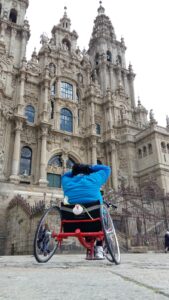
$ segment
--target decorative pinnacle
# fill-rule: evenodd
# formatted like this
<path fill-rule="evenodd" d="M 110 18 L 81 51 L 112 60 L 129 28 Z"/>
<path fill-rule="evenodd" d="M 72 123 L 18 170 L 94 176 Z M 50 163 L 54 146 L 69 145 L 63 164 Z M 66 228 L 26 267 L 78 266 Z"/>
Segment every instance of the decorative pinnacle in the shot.
<path fill-rule="evenodd" d="M 67 8 L 68 7 L 64 6 L 64 16 L 67 16 Z"/>
<path fill-rule="evenodd" d="M 104 14 L 105 12 L 105 10 L 103 6 L 102 5 L 102 1 L 99 1 L 100 7 L 98 9 L 98 14 L 101 15 L 99 14 Z"/>

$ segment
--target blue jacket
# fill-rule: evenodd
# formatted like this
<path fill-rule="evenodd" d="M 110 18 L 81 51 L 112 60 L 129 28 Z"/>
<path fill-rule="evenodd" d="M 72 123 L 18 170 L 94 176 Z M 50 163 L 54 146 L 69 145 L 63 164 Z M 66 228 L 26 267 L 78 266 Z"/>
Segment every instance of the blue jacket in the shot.
<path fill-rule="evenodd" d="M 72 172 L 70 171 L 65 173 L 62 177 L 62 187 L 64 192 L 64 196 L 68 196 L 68 201 L 70 204 L 83 203 L 87 203 L 99 200 L 101 204 L 103 201 L 102 196 L 100 190 L 101 186 L 106 183 L 111 171 L 110 167 L 103 165 L 92 165 L 91 168 L 93 172 L 89 175 L 79 174 L 75 176 L 72 176 Z"/>

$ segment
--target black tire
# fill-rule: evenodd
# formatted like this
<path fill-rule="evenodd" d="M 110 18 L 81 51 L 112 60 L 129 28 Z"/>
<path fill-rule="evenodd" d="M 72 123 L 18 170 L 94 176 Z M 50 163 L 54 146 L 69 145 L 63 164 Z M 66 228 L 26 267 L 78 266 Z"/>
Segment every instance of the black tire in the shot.
<path fill-rule="evenodd" d="M 106 257 L 110 262 L 114 262 L 116 264 L 120 264 L 120 251 L 118 241 L 115 230 L 113 222 L 109 212 L 108 207 L 103 204 L 100 209 L 101 209 L 101 218 L 103 230 L 105 238 L 104 253 Z"/>
<path fill-rule="evenodd" d="M 52 232 L 58 233 L 60 232 L 61 222 L 61 217 L 60 210 L 59 208 L 55 206 L 56 207 L 51 207 L 45 211 L 42 217 L 39 222 L 35 235 L 34 242 L 34 255 L 36 259 L 39 263 L 44 263 L 48 261 L 49 261 L 56 251 L 58 247 L 58 243 L 57 239 L 52 237 Z"/>

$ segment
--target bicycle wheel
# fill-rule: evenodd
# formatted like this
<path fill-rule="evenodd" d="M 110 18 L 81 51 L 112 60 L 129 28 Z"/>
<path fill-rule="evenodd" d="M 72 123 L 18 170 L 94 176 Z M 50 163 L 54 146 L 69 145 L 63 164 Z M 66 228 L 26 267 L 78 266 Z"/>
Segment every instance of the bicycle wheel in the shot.
<path fill-rule="evenodd" d="M 107 207 L 105 205 L 101 205 L 101 218 L 103 230 L 105 238 L 104 253 L 107 259 L 111 262 L 115 262 L 115 264 L 120 264 L 120 251 L 118 241 L 115 230 L 113 222 Z"/>
<path fill-rule="evenodd" d="M 48 261 L 54 254 L 57 248 L 59 243 L 56 238 L 53 238 L 52 235 L 53 232 L 58 233 L 60 232 L 61 221 L 61 217 L 59 208 L 57 207 L 50 207 L 50 208 L 46 210 L 44 214 L 40 220 L 35 234 L 34 243 L 34 255 L 36 259 L 39 263 L 44 263 Z"/>

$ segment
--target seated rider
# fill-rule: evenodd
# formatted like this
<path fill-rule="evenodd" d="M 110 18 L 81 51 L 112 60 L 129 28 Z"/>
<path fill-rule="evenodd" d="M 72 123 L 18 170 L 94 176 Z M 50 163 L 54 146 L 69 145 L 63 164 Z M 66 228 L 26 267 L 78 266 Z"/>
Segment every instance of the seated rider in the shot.
<path fill-rule="evenodd" d="M 103 165 L 94 165 L 74 164 L 71 171 L 66 172 L 62 177 L 62 186 L 63 190 L 69 204 L 91 203 L 99 200 L 102 205 L 103 202 L 102 195 L 100 189 L 102 185 L 106 183 L 110 175 L 111 170 L 110 167 Z M 104 259 L 103 252 L 102 241 L 96 241 L 96 250 L 95 257 L 98 259 Z"/>

